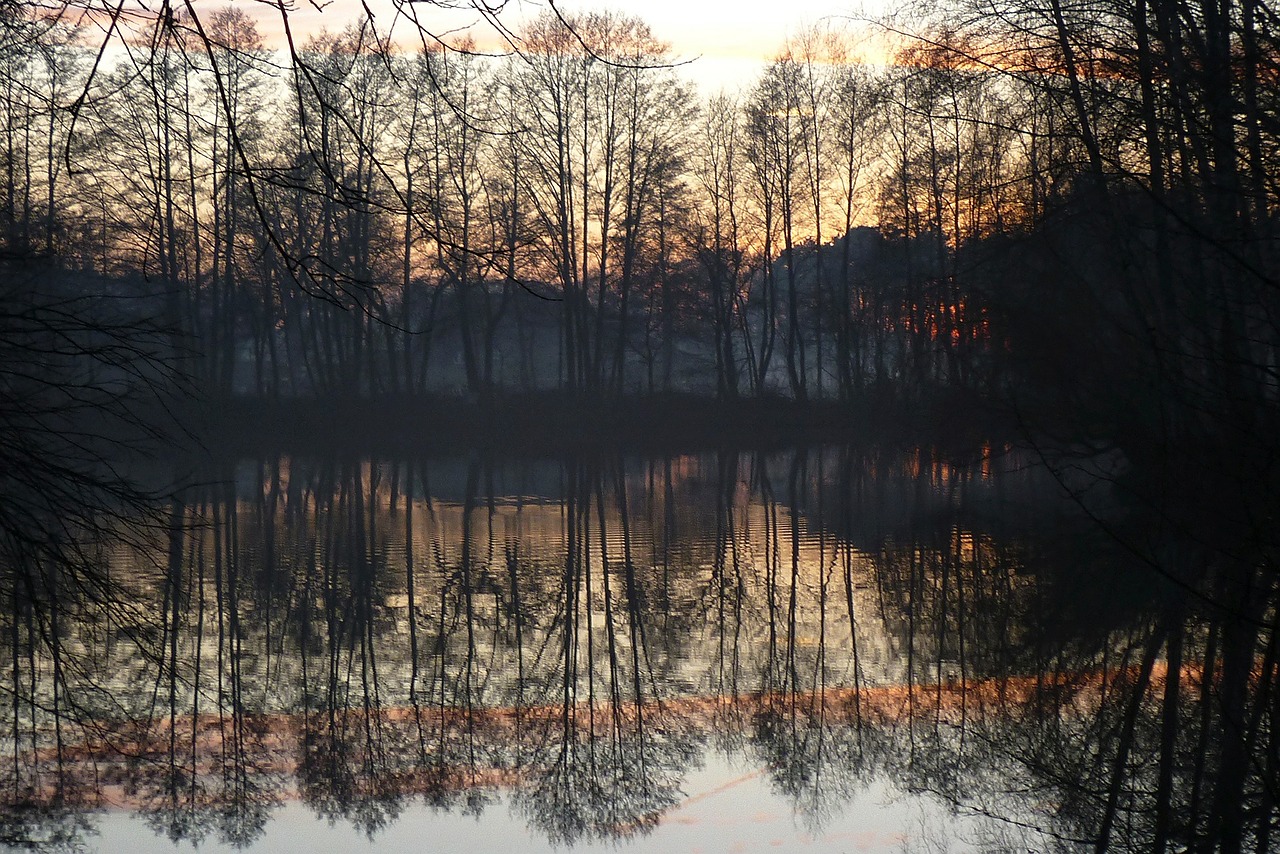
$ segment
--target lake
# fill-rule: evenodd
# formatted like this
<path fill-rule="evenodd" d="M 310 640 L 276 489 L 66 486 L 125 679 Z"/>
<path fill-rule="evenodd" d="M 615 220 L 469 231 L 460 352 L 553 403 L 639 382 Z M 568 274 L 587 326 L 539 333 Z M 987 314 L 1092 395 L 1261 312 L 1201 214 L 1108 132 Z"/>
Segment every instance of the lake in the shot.
<path fill-rule="evenodd" d="M 535 458 L 495 453 L 417 458 L 265 456 L 209 463 L 182 475 L 192 483 L 152 518 L 115 518 L 77 566 L 9 569 L 1 657 L 0 842 L 43 851 L 374 850 L 755 852 L 1065 850 L 1243 842 L 1266 851 L 1275 817 L 1274 634 L 1257 627 L 1245 648 L 1238 617 L 1168 581 L 1117 535 L 1139 523 L 1127 512 L 1113 525 L 1084 513 L 1032 454 L 990 442 L 963 452 L 879 445 L 654 455 L 612 451 Z M 1241 724 L 1252 761 L 1228 763 Z"/>

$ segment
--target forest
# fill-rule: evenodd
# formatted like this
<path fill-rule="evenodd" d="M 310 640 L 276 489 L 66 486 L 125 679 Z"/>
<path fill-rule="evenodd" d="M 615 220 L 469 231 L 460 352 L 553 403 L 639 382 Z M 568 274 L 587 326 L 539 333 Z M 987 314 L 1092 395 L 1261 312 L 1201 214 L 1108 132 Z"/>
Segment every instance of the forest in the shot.
<path fill-rule="evenodd" d="M 882 18 L 874 44 L 833 20 L 801 31 L 737 91 L 700 94 L 671 50 L 636 16 L 551 9 L 503 27 L 507 51 L 434 37 L 424 23 L 397 31 L 369 15 L 307 37 L 286 27 L 284 46 L 270 47 L 244 9 L 98 12 L 87 6 L 6 5 L 0 23 L 3 130 L 0 208 L 6 406 L 17 462 L 39 467 L 33 444 L 81 456 L 80 434 L 108 434 L 115 444 L 154 439 L 171 412 L 243 412 L 243 402 L 367 401 L 383 417 L 418 400 L 430 411 L 512 395 L 563 395 L 572 408 L 673 393 L 720 401 L 748 399 L 866 411 L 888 406 L 945 424 L 956 401 L 980 401 L 1051 456 L 1117 453 L 1130 468 L 1127 488 L 1163 503 L 1168 482 L 1203 482 L 1203 495 L 1177 498 L 1240 519 L 1270 518 L 1280 347 L 1277 221 L 1280 29 L 1269 5 L 1015 0 Z"/>
<path fill-rule="evenodd" d="M 143 354 L 208 399 L 446 394 L 552 390 L 607 396 L 664 392 L 853 401 L 872 388 L 907 401 L 944 387 L 1000 398 L 1048 393 L 1078 412 L 1080 391 L 1104 383 L 1178 429 L 1221 416 L 1242 425 L 1264 416 L 1275 393 L 1276 34 L 1269 11 L 1251 2 L 1222 14 L 1191 4 L 1089 4 L 1063 9 L 1057 0 L 880 22 L 888 58 L 868 60 L 849 31 L 829 22 L 790 38 L 757 77 L 731 92 L 698 93 L 667 46 L 640 19 L 615 12 L 545 13 L 520 23 L 505 54 L 437 40 L 406 48 L 368 18 L 272 49 L 243 9 L 96 18 L 93 10 L 9 5 L 0 21 L 3 128 L 0 242 L 8 279 L 6 325 L 22 336 L 106 314 L 119 325 L 145 327 Z M 41 345 L 9 336 L 16 351 L 42 352 Z"/>
<path fill-rule="evenodd" d="M 14 8 L 4 19 L 4 170 L 0 231 L 15 298 L 36 305 L 93 294 L 125 299 L 199 393 L 210 397 L 466 393 L 556 389 L 603 395 L 664 392 L 852 400 L 871 387 L 910 397 L 943 386 L 997 393 L 1018 382 L 1017 368 L 1076 348 L 1130 362 L 1168 352 L 1170 382 L 1215 363 L 1268 365 L 1273 342 L 1264 326 L 1272 135 L 1265 93 L 1232 85 L 1236 70 L 1202 68 L 1195 31 L 1135 54 L 1127 22 L 1107 16 L 1028 28 L 1015 14 L 982 24 L 986 45 L 943 19 L 938 38 L 905 39 L 887 64 L 852 54 L 849 35 L 828 24 L 791 39 L 757 78 L 735 92 L 699 95 L 665 45 L 639 19 L 612 12 L 537 16 L 515 34 L 520 52 L 485 56 L 472 44 L 399 48 L 366 20 L 314 36 L 287 55 L 269 48 L 242 9 L 133 22 L 136 30 L 96 55 L 87 19 Z M 1247 105 L 1244 129 L 1205 126 L 1218 95 Z M 1191 289 L 1179 278 L 1204 267 L 1222 286 Z M 1153 85 L 1154 66 L 1180 71 L 1178 87 Z M 1245 56 L 1257 81 L 1266 63 L 1261 48 Z"/>

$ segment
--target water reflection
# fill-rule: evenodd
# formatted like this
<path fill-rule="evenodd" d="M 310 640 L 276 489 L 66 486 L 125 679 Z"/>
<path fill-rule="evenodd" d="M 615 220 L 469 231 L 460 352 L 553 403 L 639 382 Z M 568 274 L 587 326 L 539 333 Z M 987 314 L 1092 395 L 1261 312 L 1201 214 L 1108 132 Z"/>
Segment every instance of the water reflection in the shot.
<path fill-rule="evenodd" d="M 720 756 L 759 771 L 815 837 L 878 779 L 942 797 L 963 814 L 989 816 L 990 845 L 1029 833 L 1039 846 L 1269 848 L 1280 747 L 1270 730 L 1279 705 L 1271 580 L 1214 577 L 1208 592 L 1165 582 L 1111 547 L 1099 527 L 1066 511 L 1041 477 L 984 448 L 972 466 L 952 465 L 931 452 L 847 448 L 765 455 L 716 454 L 656 459 L 604 455 L 553 461 L 408 461 L 259 459 L 208 472 L 169 511 L 163 534 L 101 552 L 92 577 L 37 563 L 6 574 L 4 627 L 0 842 L 59 851 L 83 844 L 104 809 L 125 806 L 170 840 L 250 845 L 290 802 L 376 837 L 416 804 L 476 816 L 502 801 L 543 840 L 568 845 L 645 836 L 685 802 L 691 771 Z M 907 833 L 908 848 L 931 840 Z"/>

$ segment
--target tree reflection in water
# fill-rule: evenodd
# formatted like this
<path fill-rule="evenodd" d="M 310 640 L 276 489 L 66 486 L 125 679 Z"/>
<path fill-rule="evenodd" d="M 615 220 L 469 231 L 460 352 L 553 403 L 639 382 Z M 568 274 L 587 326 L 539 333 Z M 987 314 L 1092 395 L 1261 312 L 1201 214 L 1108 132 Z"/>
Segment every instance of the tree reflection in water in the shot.
<path fill-rule="evenodd" d="M 77 568 L 15 559 L 4 572 L 4 751 L 0 843 L 72 850 L 92 832 L 96 810 L 124 804 L 169 839 L 251 844 L 286 799 L 374 836 L 415 802 L 476 815 L 503 798 L 539 834 L 558 845 L 645 835 L 682 804 L 690 772 L 714 752 L 759 769 L 814 835 L 886 774 L 908 791 L 936 793 L 962 812 L 988 815 L 992 846 L 1032 831 L 1067 848 L 1267 850 L 1273 843 L 1280 764 L 1274 581 L 1262 572 L 1224 571 L 1205 550 L 1162 543 L 1181 573 L 1171 582 L 1111 547 L 1098 526 L 1067 511 L 1034 470 L 953 465 L 932 450 L 838 449 L 765 455 L 718 454 L 643 460 L 602 453 L 559 461 L 405 461 L 262 459 L 211 472 L 170 508 L 163 535 L 110 548 L 86 541 Z"/>

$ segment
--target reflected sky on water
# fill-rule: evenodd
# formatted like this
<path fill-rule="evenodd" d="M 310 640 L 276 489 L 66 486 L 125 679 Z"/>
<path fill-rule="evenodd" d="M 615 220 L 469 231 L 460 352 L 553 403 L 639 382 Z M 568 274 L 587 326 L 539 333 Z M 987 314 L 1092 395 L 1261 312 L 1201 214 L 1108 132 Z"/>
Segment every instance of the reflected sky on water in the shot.
<path fill-rule="evenodd" d="M 48 850 L 416 850 L 426 838 L 448 850 L 829 851 L 1068 849 L 1096 844 L 1141 850 L 1186 839 L 1269 842 L 1271 765 L 1234 774 L 1222 761 L 1221 730 L 1242 712 L 1254 744 L 1270 751 L 1270 654 L 1261 631 L 1245 646 L 1238 626 L 1160 585 L 1020 455 L 984 446 L 958 458 L 929 449 L 841 448 L 761 454 L 715 453 L 653 458 L 608 454 L 549 460 L 470 458 L 419 460 L 260 458 L 211 467 L 127 546 L 113 540 L 76 568 L 14 568 L 6 577 L 11 613 L 3 627 L 3 841 Z M 1263 652 L 1262 670 L 1240 691 L 1233 649 Z M 1234 825 L 1222 799 L 1238 790 L 1252 807 Z"/>
<path fill-rule="evenodd" d="M 686 783 L 689 796 L 666 813 L 647 836 L 630 840 L 607 839 L 578 843 L 571 850 L 587 852 L 646 851 L 740 854 L 771 851 L 837 851 L 900 852 L 904 850 L 983 850 L 984 842 L 1000 837 L 987 819 L 956 816 L 948 804 L 931 796 L 907 794 L 882 780 L 873 781 L 848 806 L 818 829 L 807 829 L 791 803 L 770 788 L 765 769 L 748 770 L 731 766 L 723 757 L 712 757 L 707 766 L 689 770 Z M 529 826 L 504 798 L 480 816 L 433 809 L 419 802 L 409 804 L 395 822 L 372 837 L 347 822 L 330 823 L 296 800 L 282 804 L 263 833 L 249 849 L 291 854 L 311 854 L 323 850 L 417 852 L 430 839 L 431 851 L 517 851 L 532 853 L 566 851 Z M 93 844 L 103 851 L 128 850 L 136 854 L 182 851 L 230 852 L 241 850 L 215 840 L 176 845 L 154 833 L 140 817 L 115 809 L 102 816 Z"/>

